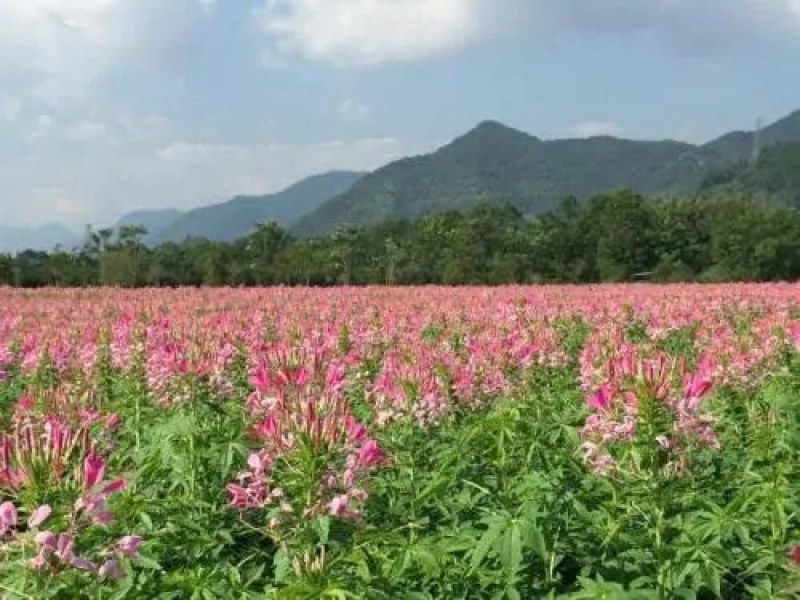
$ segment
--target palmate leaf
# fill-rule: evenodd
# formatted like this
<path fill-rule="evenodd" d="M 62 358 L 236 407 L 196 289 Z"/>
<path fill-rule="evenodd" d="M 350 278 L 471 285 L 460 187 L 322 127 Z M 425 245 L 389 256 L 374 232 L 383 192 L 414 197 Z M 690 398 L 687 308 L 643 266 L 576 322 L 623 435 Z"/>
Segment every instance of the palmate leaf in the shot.
<path fill-rule="evenodd" d="M 500 541 L 499 554 L 501 565 L 505 573 L 506 578 L 509 583 L 513 580 L 522 562 L 522 546 L 520 526 L 519 522 L 515 520 L 506 528 Z"/>
<path fill-rule="evenodd" d="M 508 521 L 504 518 L 500 517 L 495 517 L 489 522 L 489 526 L 480 539 L 472 554 L 469 575 L 473 574 L 481 565 L 497 541 L 503 534 L 507 526 Z"/>

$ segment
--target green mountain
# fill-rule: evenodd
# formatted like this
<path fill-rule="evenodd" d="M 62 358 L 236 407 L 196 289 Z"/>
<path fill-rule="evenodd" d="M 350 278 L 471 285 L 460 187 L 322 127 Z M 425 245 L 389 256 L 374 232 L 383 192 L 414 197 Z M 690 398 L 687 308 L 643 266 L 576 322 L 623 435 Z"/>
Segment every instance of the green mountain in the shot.
<path fill-rule="evenodd" d="M 706 194 L 735 193 L 757 198 L 768 198 L 800 209 L 800 143 L 786 143 L 765 147 L 759 154 L 756 162 L 742 161 L 731 164 L 726 168 L 708 175 L 701 190 Z"/>
<path fill-rule="evenodd" d="M 526 214 L 537 214 L 552 209 L 565 197 L 570 195 L 583 199 L 618 187 L 627 187 L 650 196 L 696 193 L 710 174 L 751 154 L 755 140 L 754 133 L 729 134 L 703 146 L 673 141 L 634 141 L 605 136 L 589 138 L 546 141 L 493 121 L 487 121 L 431 154 L 397 160 L 362 178 L 348 191 L 325 203 L 295 224 L 293 232 L 305 236 L 329 233 L 338 226 L 347 224 L 360 225 L 401 218 L 414 219 L 430 213 L 451 209 L 464 209 L 482 201 L 509 201 Z M 760 136 L 764 145 L 800 140 L 800 111 L 762 130 Z"/>
<path fill-rule="evenodd" d="M 703 146 L 705 150 L 715 153 L 723 160 L 733 162 L 750 158 L 758 146 L 765 147 L 777 144 L 800 142 L 800 109 L 762 129 L 757 133 L 753 131 L 742 131 L 730 132 Z"/>
<path fill-rule="evenodd" d="M 231 241 L 247 236 L 262 221 L 275 221 L 282 225 L 287 226 L 317 208 L 326 201 L 348 190 L 363 174 L 354 172 L 334 171 L 306 178 L 278 193 L 260 196 L 238 196 L 226 202 L 195 209 L 183 213 L 157 235 L 157 242 L 174 241 L 178 242 L 188 238 L 204 238 L 214 241 Z"/>

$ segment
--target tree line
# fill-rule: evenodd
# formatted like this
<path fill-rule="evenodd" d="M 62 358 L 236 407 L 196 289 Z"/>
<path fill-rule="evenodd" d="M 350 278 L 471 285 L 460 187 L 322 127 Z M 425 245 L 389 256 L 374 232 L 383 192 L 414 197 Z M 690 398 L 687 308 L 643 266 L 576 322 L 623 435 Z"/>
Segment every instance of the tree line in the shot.
<path fill-rule="evenodd" d="M 800 278 L 800 213 L 795 209 L 738 196 L 651 200 L 626 189 L 599 195 L 584 203 L 567 197 L 555 211 L 529 219 L 508 203 L 481 203 L 469 209 L 428 215 L 417 221 L 397 221 L 362 227 L 342 227 L 330 236 L 298 240 L 274 222 L 260 224 L 250 236 L 229 244 L 195 238 L 148 247 L 141 241 L 147 230 L 136 226 L 94 231 L 81 248 L 40 251 L 29 250 L 13 255 L 0 255 L 0 284 L 25 287 L 113 285 L 127 287 L 201 285 L 304 285 L 581 283 L 647 280 L 662 282 L 695 281 L 751 281 L 794 280 Z"/>

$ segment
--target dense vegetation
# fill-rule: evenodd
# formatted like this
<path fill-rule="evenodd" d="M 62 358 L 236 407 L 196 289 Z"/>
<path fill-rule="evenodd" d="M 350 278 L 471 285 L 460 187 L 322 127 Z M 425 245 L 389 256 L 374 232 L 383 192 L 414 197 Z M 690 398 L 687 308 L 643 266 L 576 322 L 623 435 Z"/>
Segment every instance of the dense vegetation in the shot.
<path fill-rule="evenodd" d="M 706 193 L 727 194 L 734 193 L 759 198 L 765 198 L 800 209 L 800 144 L 778 144 L 764 149 L 759 155 L 755 163 L 749 166 L 744 163 L 735 163 L 708 174 L 702 189 Z"/>
<path fill-rule="evenodd" d="M 140 238 L 148 247 L 167 242 L 181 243 L 188 238 L 231 243 L 252 233 L 259 222 L 274 221 L 297 238 L 328 236 L 345 227 L 364 227 L 399 221 L 414 221 L 429 215 L 451 211 L 465 212 L 483 203 L 508 203 L 526 217 L 532 218 L 557 209 L 563 198 L 574 197 L 582 204 L 597 195 L 624 188 L 652 198 L 703 197 L 742 195 L 797 207 L 800 203 L 800 110 L 756 132 L 732 132 L 702 146 L 672 141 L 638 141 L 602 136 L 585 139 L 543 140 L 497 122 L 487 121 L 430 154 L 396 160 L 368 174 L 335 171 L 308 177 L 277 193 L 255 196 L 237 196 L 227 201 L 182 212 L 171 210 L 138 210 L 122 216 L 113 229 L 143 224 L 148 232 Z M 0 225 L 0 251 L 47 250 L 59 244 L 72 248 L 81 237 L 56 225 L 35 230 L 16 229 Z"/>
<path fill-rule="evenodd" d="M 481 598 L 575 600 L 791 600 L 800 592 L 800 308 L 793 284 L 700 286 L 637 285 L 577 287 L 96 290 L 0 290 L 0 596 L 17 599 L 445 600 Z"/>
<path fill-rule="evenodd" d="M 263 223 L 253 234 L 233 243 L 192 240 L 149 247 L 142 243 L 144 229 L 133 227 L 95 232 L 90 242 L 75 251 L 23 252 L 15 256 L 0 256 L 0 283 L 29 287 L 49 285 L 73 286 L 104 285 L 139 286 L 309 284 L 449 284 L 626 281 L 644 279 L 659 281 L 745 281 L 790 280 L 800 278 L 800 214 L 789 207 L 735 197 L 679 199 L 654 202 L 625 190 L 601 195 L 584 204 L 568 198 L 556 211 L 528 220 L 509 204 L 481 204 L 466 212 L 451 211 L 423 217 L 416 221 L 400 221 L 359 228 L 341 228 L 327 237 L 296 239 L 275 223 Z"/>
<path fill-rule="evenodd" d="M 301 236 L 331 233 L 340 225 L 365 225 L 400 219 L 417 219 L 428 214 L 452 210 L 465 210 L 480 202 L 504 199 L 526 216 L 537 215 L 555 209 L 563 197 L 574 196 L 581 201 L 616 188 L 628 188 L 646 196 L 669 197 L 701 193 L 708 178 L 722 170 L 744 175 L 755 149 L 800 142 L 800 115 L 799 111 L 770 125 L 759 132 L 733 132 L 702 146 L 672 141 L 636 141 L 604 136 L 585 139 L 543 140 L 496 122 L 484 122 L 469 132 L 430 154 L 395 161 L 363 177 L 346 192 L 326 202 L 292 226 L 292 231 Z M 772 178 L 775 169 L 770 165 L 759 172 L 779 194 L 787 190 L 785 178 Z"/>

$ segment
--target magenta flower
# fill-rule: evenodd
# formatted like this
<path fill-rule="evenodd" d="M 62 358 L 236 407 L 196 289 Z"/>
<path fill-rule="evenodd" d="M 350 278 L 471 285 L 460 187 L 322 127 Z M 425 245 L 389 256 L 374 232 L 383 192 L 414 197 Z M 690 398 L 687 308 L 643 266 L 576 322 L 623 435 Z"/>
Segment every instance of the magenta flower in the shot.
<path fill-rule="evenodd" d="M 359 450 L 358 461 L 359 466 L 364 467 L 370 467 L 375 466 L 381 463 L 385 460 L 386 456 L 375 440 L 369 439 L 363 444 Z"/>
<path fill-rule="evenodd" d="M 589 406 L 597 410 L 606 410 L 610 406 L 613 399 L 613 393 L 610 385 L 603 383 L 595 393 L 590 395 L 587 399 Z"/>
<path fill-rule="evenodd" d="M 90 490 L 100 483 L 104 479 L 106 465 L 104 458 L 94 452 L 92 452 L 84 459 L 83 472 L 83 487 L 84 491 Z"/>
<path fill-rule="evenodd" d="M 128 557 L 135 557 L 138 553 L 139 548 L 143 540 L 140 536 L 132 535 L 127 535 L 120 539 L 117 545 L 117 547 L 122 554 Z"/>

